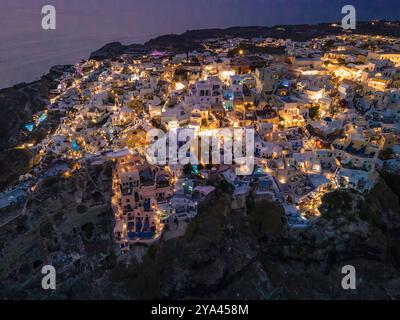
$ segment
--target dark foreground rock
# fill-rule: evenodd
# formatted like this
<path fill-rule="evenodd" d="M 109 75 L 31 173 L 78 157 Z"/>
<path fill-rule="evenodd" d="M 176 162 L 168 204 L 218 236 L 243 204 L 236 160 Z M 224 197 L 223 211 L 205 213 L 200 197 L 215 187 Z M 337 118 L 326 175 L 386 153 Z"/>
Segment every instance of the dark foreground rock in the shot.
<path fill-rule="evenodd" d="M 44 110 L 48 104 L 51 95 L 50 91 L 56 88 L 58 84 L 57 78 L 63 73 L 60 70 L 69 66 L 53 66 L 48 73 L 39 80 L 28 84 L 24 83 L 13 86 L 13 87 L 0 90 L 0 190 L 18 182 L 18 177 L 26 173 L 30 170 L 33 159 L 33 154 L 26 150 L 17 149 L 15 148 L 25 143 L 35 143 L 43 139 L 47 132 L 53 129 L 58 125 L 59 119 L 58 115 L 48 114 L 48 120 L 39 128 L 35 129 L 32 133 L 28 133 L 24 128 L 25 124 L 32 122 L 32 116 L 36 113 Z"/>
<path fill-rule="evenodd" d="M 400 299 L 400 252 L 398 248 L 400 224 L 400 209 L 397 197 L 382 179 L 367 198 L 350 191 L 337 191 L 326 196 L 321 208 L 323 215 L 319 222 L 308 229 L 300 231 L 290 231 L 284 222 L 282 208 L 276 203 L 248 203 L 246 211 L 235 211 L 230 208 L 231 196 L 221 191 L 212 204 L 201 209 L 198 215 L 190 224 L 184 236 L 155 244 L 139 259 L 132 257 L 130 262 L 117 260 L 112 239 L 112 216 L 109 206 L 110 179 L 109 168 L 97 168 L 90 180 L 83 171 L 69 179 L 53 178 L 43 184 L 36 197 L 30 200 L 28 213 L 3 230 L 1 235 L 0 278 L 2 285 L 0 296 L 7 299 L 24 298 L 43 299 L 47 298 L 86 299 L 301 299 Z M 40 289 L 41 265 L 52 262 L 59 271 L 57 291 L 49 293 Z M 341 286 L 342 275 L 341 270 L 344 265 L 354 265 L 357 273 L 357 290 L 343 290 Z M 100 194 L 89 181 L 94 181 L 103 189 Z"/>
<path fill-rule="evenodd" d="M 101 298 L 108 294 L 104 289 L 110 282 L 102 280 L 106 271 L 110 269 L 115 258 L 113 249 L 114 243 L 112 238 L 113 222 L 113 217 L 109 202 L 110 196 L 111 178 L 110 167 L 107 165 L 80 171 L 69 178 L 57 177 L 52 177 L 45 180 L 37 187 L 35 194 L 28 199 L 27 208 L 23 215 L 0 229 L 0 299 L 43 299 L 54 298 L 73 299 L 94 297 Z M 57 271 L 57 291 L 44 291 L 41 287 L 41 267 L 47 264 L 53 265 Z M 118 296 L 119 292 L 115 290 L 109 291 Z"/>
<path fill-rule="evenodd" d="M 192 223 L 184 236 L 152 247 L 145 256 L 142 263 L 134 263 L 127 267 L 120 265 L 111 271 L 111 280 L 125 286 L 129 297 L 137 299 L 149 298 L 183 299 L 187 298 L 204 299 L 387 299 L 400 298 L 400 268 L 399 251 L 395 244 L 399 241 L 400 209 L 397 196 L 381 181 L 367 199 L 349 191 L 338 191 L 329 195 L 333 199 L 325 199 L 324 217 L 314 226 L 304 231 L 289 232 L 282 220 L 282 209 L 274 203 L 259 203 L 246 212 L 233 212 L 229 207 L 229 197 L 225 195 L 217 200 L 215 204 L 202 211 Z M 341 270 L 344 265 L 353 265 L 357 272 L 357 290 L 344 291 L 341 286 L 342 275 Z"/>

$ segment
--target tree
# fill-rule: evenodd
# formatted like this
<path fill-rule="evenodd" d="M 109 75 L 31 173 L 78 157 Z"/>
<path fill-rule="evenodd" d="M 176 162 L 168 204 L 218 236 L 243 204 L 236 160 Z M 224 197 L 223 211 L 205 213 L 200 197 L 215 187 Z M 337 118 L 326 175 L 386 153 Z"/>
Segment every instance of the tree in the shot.
<path fill-rule="evenodd" d="M 144 112 L 145 110 L 145 106 L 142 101 L 141 101 L 138 99 L 134 99 L 129 103 L 129 107 L 133 110 L 138 114 L 140 114 Z"/>
<path fill-rule="evenodd" d="M 183 173 L 186 175 L 191 175 L 192 173 L 192 169 L 193 169 L 191 164 L 189 163 L 185 165 L 184 165 L 183 169 Z"/>
<path fill-rule="evenodd" d="M 332 49 L 334 46 L 335 45 L 335 41 L 331 39 L 327 41 L 324 45 L 324 50 L 328 51 Z"/>
<path fill-rule="evenodd" d="M 319 116 L 319 111 L 320 107 L 318 106 L 313 106 L 309 108 L 309 112 L 310 118 L 314 120 L 316 118 Z"/>
<path fill-rule="evenodd" d="M 218 191 L 219 191 L 223 193 L 232 195 L 234 191 L 234 189 L 233 185 L 224 179 L 223 179 L 219 181 L 216 187 Z"/>

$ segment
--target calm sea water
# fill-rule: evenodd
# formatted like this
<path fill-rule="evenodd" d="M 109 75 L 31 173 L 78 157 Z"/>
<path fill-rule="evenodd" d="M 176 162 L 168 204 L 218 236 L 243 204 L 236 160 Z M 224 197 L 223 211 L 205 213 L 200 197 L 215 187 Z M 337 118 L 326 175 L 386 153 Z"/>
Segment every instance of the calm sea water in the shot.
<path fill-rule="evenodd" d="M 108 42 L 119 41 L 125 44 L 143 42 L 158 35 L 170 33 L 180 33 L 190 29 L 195 29 L 244 25 L 265 25 L 297 23 L 315 23 L 325 21 L 339 21 L 341 17 L 341 8 L 348 0 L 179 0 L 0 0 L 0 88 L 12 85 L 19 82 L 27 82 L 40 78 L 52 65 L 75 63 L 89 56 L 90 52 L 97 49 Z M 365 0 L 355 0 L 351 2 L 357 6 L 357 15 L 361 18 L 366 19 L 379 17 L 384 18 L 398 18 L 399 6 L 400 1 L 386 0 L 369 0 L 367 6 Z M 57 12 L 57 29 L 53 31 L 44 31 L 41 27 L 41 8 L 47 4 L 55 5 Z"/>
<path fill-rule="evenodd" d="M 116 6 L 111 5 L 95 7 L 103 1 L 84 0 L 86 10 L 80 7 L 79 2 L 72 0 L 70 4 L 66 6 L 66 1 L 48 1 L 48 3 L 54 3 L 57 11 L 57 29 L 52 31 L 46 31 L 41 28 L 41 8 L 47 2 L 34 0 L 0 0 L 0 88 L 10 86 L 16 83 L 33 81 L 39 78 L 48 71 L 51 66 L 58 64 L 68 64 L 75 63 L 89 56 L 91 52 L 112 41 L 120 41 L 125 44 L 134 43 L 142 43 L 151 38 L 160 34 L 155 29 L 137 26 L 138 21 L 132 12 L 123 12 Z"/>

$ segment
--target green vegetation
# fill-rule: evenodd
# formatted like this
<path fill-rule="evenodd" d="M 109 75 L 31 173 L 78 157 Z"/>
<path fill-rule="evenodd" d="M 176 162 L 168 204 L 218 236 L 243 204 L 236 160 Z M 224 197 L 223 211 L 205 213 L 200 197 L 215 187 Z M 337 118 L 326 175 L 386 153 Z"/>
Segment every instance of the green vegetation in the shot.
<path fill-rule="evenodd" d="M 221 180 L 220 180 L 213 186 L 215 187 L 218 194 L 227 194 L 232 195 L 234 191 L 234 188 L 232 184 L 223 179 Z"/>
<path fill-rule="evenodd" d="M 346 63 L 345 59 L 341 58 L 338 58 L 337 61 L 338 61 L 338 65 L 345 65 Z"/>
<path fill-rule="evenodd" d="M 184 175 L 191 175 L 193 173 L 193 169 L 191 164 L 189 163 L 185 165 L 184 164 L 183 171 Z"/>
<path fill-rule="evenodd" d="M 326 40 L 326 44 L 325 42 L 323 49 L 326 51 L 329 51 L 333 49 L 335 45 L 335 41 L 331 39 L 327 41 Z"/>
<path fill-rule="evenodd" d="M 174 75 L 174 80 L 177 81 L 183 81 L 188 80 L 188 75 L 189 71 L 187 69 L 180 67 L 176 69 Z"/>
<path fill-rule="evenodd" d="M 319 116 L 320 111 L 320 107 L 318 106 L 313 106 L 309 108 L 309 114 L 311 119 L 313 119 L 313 120 L 318 118 Z"/>
<path fill-rule="evenodd" d="M 133 99 L 129 104 L 129 107 L 133 110 L 138 114 L 142 114 L 145 110 L 145 106 L 143 102 L 141 100 L 137 99 Z"/>
<path fill-rule="evenodd" d="M 322 200 L 322 204 L 320 208 L 324 218 L 328 220 L 335 220 L 342 216 L 348 216 L 348 214 L 355 214 L 351 209 L 352 208 L 353 196 L 355 192 L 348 190 L 335 190 L 334 192 L 330 192 L 323 195 Z"/>

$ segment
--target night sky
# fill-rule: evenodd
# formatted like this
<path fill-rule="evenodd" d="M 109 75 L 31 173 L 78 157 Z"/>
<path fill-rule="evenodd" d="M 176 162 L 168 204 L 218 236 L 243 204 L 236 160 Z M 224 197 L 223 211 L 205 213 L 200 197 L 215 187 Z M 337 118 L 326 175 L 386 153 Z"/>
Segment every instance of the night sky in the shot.
<path fill-rule="evenodd" d="M 43 74 L 51 66 L 58 63 L 72 63 L 87 56 L 91 52 L 107 42 L 118 40 L 124 43 L 143 42 L 158 35 L 169 33 L 181 33 L 189 29 L 254 25 L 265 25 L 310 23 L 341 21 L 342 17 L 341 11 L 342 5 L 353 4 L 357 11 L 357 20 L 382 19 L 400 19 L 400 1 L 396 0 L 142 0 L 0 0 L 0 87 L 12 84 L 17 81 L 28 81 Z M 41 7 L 47 4 L 55 5 L 57 12 L 57 31 L 45 31 L 41 29 Z"/>

